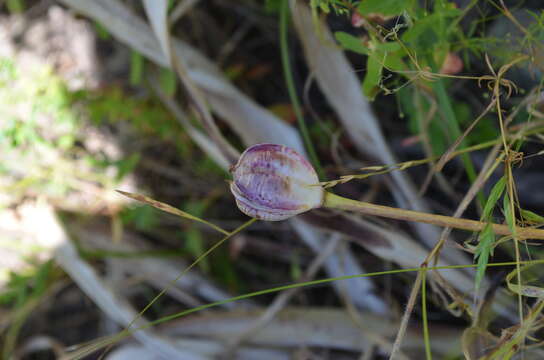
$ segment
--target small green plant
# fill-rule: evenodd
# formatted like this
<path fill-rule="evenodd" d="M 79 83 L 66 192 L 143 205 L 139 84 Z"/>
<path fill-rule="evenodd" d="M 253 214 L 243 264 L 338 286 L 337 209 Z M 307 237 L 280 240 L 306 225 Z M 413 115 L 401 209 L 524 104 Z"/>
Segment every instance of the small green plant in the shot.
<path fill-rule="evenodd" d="M 37 263 L 33 261 L 29 261 L 27 268 L 18 272 L 10 272 L 6 285 L 0 289 L 0 306 L 11 308 L 9 321 L 9 325 L 2 336 L 3 340 L 2 357 L 6 359 L 11 358 L 14 352 L 18 336 L 25 321 L 31 315 L 33 310 L 38 306 L 50 287 L 55 281 L 58 276 L 57 272 L 52 261 L 47 261 L 43 263 Z"/>

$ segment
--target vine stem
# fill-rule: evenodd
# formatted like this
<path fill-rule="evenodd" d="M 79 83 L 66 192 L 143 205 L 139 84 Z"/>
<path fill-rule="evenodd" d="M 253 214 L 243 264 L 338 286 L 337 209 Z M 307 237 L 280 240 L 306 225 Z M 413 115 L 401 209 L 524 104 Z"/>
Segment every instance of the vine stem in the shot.
<path fill-rule="evenodd" d="M 329 192 L 325 192 L 323 204 L 323 207 L 358 212 L 367 215 L 376 216 L 400 220 L 426 223 L 444 227 L 448 227 L 470 231 L 481 231 L 488 224 L 485 222 L 452 217 L 408 210 L 373 204 L 371 203 L 354 200 L 342 197 Z M 515 230 L 517 237 L 523 238 L 540 239 L 544 240 L 544 230 L 532 228 L 521 228 L 517 227 Z M 495 234 L 509 236 L 513 235 L 508 226 L 500 224 L 492 224 Z"/>

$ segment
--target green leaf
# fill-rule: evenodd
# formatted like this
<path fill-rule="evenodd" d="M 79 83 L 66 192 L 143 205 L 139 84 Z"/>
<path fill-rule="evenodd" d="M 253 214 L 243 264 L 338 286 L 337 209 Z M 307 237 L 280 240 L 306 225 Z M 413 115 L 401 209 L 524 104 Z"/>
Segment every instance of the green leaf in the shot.
<path fill-rule="evenodd" d="M 436 117 L 432 119 L 432 120 L 427 127 L 429 134 L 429 139 L 433 155 L 438 157 L 446 151 L 447 151 L 449 142 L 447 130 L 443 127 L 446 125 L 438 121 L 436 121 Z M 425 131 L 423 123 L 418 124 L 423 127 L 422 130 Z"/>
<path fill-rule="evenodd" d="M 25 5 L 23 0 L 7 0 L 6 2 L 6 6 L 11 14 L 21 14 L 25 9 Z"/>
<path fill-rule="evenodd" d="M 360 4 L 358 10 L 362 15 L 366 15 L 374 13 L 378 13 L 386 16 L 391 15 L 399 15 L 403 12 L 409 8 L 412 3 L 412 0 L 363 0 Z"/>
<path fill-rule="evenodd" d="M 370 50 L 362 42 L 360 38 L 354 36 L 344 32 L 338 31 L 335 35 L 336 40 L 341 44 L 343 48 L 364 55 L 370 55 Z"/>
<path fill-rule="evenodd" d="M 177 76 L 175 72 L 169 69 L 165 68 L 161 68 L 159 79 L 160 85 L 165 94 L 171 97 L 175 95 L 177 84 Z"/>
<path fill-rule="evenodd" d="M 130 85 L 136 86 L 140 84 L 142 80 L 144 68 L 145 60 L 141 54 L 135 51 L 131 51 L 130 72 Z"/>
<path fill-rule="evenodd" d="M 49 283 L 54 266 L 54 263 L 50 260 L 49 260 L 39 266 L 36 273 L 35 277 L 35 281 L 34 288 L 32 292 L 32 296 L 37 297 L 41 296 L 46 290 Z"/>
<path fill-rule="evenodd" d="M 300 263 L 300 257 L 298 253 L 297 252 L 293 252 L 291 258 L 291 269 L 290 267 L 291 278 L 295 281 L 299 281 L 301 278 L 303 274 Z"/>
<path fill-rule="evenodd" d="M 366 96 L 372 101 L 379 90 L 378 84 L 380 83 L 383 69 L 382 60 L 377 58 L 376 56 L 369 56 L 367 60 L 366 74 L 365 78 L 363 82 L 363 91 Z"/>
<path fill-rule="evenodd" d="M 228 248 L 219 248 L 212 254 L 210 254 L 211 258 L 210 262 L 212 275 L 228 288 L 228 290 L 234 293 L 240 293 L 244 287 L 237 274 L 236 269 L 233 263 L 233 260 L 230 255 Z"/>
<path fill-rule="evenodd" d="M 510 205 L 510 199 L 508 193 L 505 193 L 503 200 L 503 209 L 505 217 L 506 222 L 511 232 L 511 233 L 515 235 L 515 231 L 514 220 Z"/>
<path fill-rule="evenodd" d="M 406 70 L 406 67 L 402 60 L 402 59 L 406 54 L 404 50 L 399 43 L 395 42 L 387 42 L 383 43 L 377 42 L 373 42 L 372 45 L 374 49 L 371 55 L 377 57 L 382 63 L 384 67 L 393 71 L 399 71 Z"/>
<path fill-rule="evenodd" d="M 402 56 L 404 55 L 404 51 L 398 43 L 390 42 L 382 43 L 376 40 L 372 40 L 367 48 L 372 49 L 367 60 L 366 74 L 363 83 L 363 93 L 371 99 L 373 99 L 379 90 L 379 85 L 382 79 L 382 73 L 384 67 L 394 71 L 403 70 L 405 67 L 402 61 Z"/>
<path fill-rule="evenodd" d="M 438 33 L 441 26 L 442 18 L 439 14 L 433 14 L 416 21 L 413 26 L 402 35 L 403 41 L 412 45 L 413 49 L 419 54 L 422 52 L 432 52 L 434 46 L 440 39 L 439 33 Z"/>
<path fill-rule="evenodd" d="M 320 9 L 325 13 L 329 13 L 330 11 L 330 9 L 327 3 L 323 2 L 322 1 L 319 5 Z"/>
<path fill-rule="evenodd" d="M 491 214 L 498 200 L 504 191 L 506 182 L 506 177 L 502 176 L 493 187 L 490 193 L 486 203 L 483 210 L 482 217 L 482 221 L 486 221 L 490 220 Z"/>
<path fill-rule="evenodd" d="M 478 243 L 475 254 L 474 253 L 474 258 L 478 260 L 477 267 L 477 272 L 475 282 L 475 288 L 479 289 L 482 280 L 485 274 L 485 271 L 489 260 L 489 256 L 493 254 L 493 246 L 495 242 L 495 235 L 493 231 L 492 224 L 488 223 L 479 235 L 478 239 Z"/>
<path fill-rule="evenodd" d="M 138 164 L 140 160 L 140 154 L 138 153 L 134 153 L 128 157 L 115 162 L 115 164 L 117 167 L 118 174 L 117 172 L 116 180 L 119 181 L 123 179 L 123 178 L 134 170 Z"/>
<path fill-rule="evenodd" d="M 192 226 L 185 232 L 185 249 L 196 258 L 200 256 L 205 252 L 204 239 L 202 233 L 198 227 Z M 200 217 L 204 215 L 204 212 L 208 204 L 203 201 L 188 201 L 184 207 L 184 210 L 195 215 L 195 216 Z M 208 257 L 202 259 L 199 263 L 199 265 L 204 272 L 208 272 L 210 269 L 210 265 Z"/>
<path fill-rule="evenodd" d="M 101 23 L 97 22 L 95 22 L 94 25 L 96 33 L 99 39 L 104 40 L 108 40 L 112 37 L 111 36 L 107 29 Z"/>
<path fill-rule="evenodd" d="M 268 13 L 277 13 L 280 11 L 281 1 L 282 0 L 266 0 L 265 3 L 265 11 Z"/>
<path fill-rule="evenodd" d="M 367 46 L 362 43 L 361 39 L 343 32 L 336 32 L 335 36 L 338 42 L 346 49 L 370 57 L 367 59 L 366 74 L 363 83 L 363 93 L 372 100 L 379 91 L 379 86 L 383 69 L 385 67 L 393 71 L 398 71 L 406 69 L 401 59 L 405 53 L 400 44 L 393 42 L 388 42 L 382 43 L 374 40 Z"/>
<path fill-rule="evenodd" d="M 402 49 L 401 45 L 397 42 L 388 42 L 376 43 L 375 41 L 374 45 L 376 49 L 376 51 L 379 51 L 383 53 L 392 52 L 396 52 Z"/>
<path fill-rule="evenodd" d="M 411 44 L 413 50 L 422 58 L 421 54 L 428 53 L 435 55 L 436 50 L 435 47 L 438 44 L 443 44 L 447 47 L 449 34 L 448 33 L 448 25 L 451 18 L 461 14 L 457 9 L 446 9 L 421 18 L 416 20 L 413 26 L 403 33 L 402 38 L 404 42 Z"/>
<path fill-rule="evenodd" d="M 190 227 L 185 233 L 185 249 L 192 255 L 197 258 L 205 252 L 204 242 L 201 231 L 195 227 Z M 208 272 L 210 268 L 209 258 L 205 257 L 198 264 L 204 272 Z"/>
<path fill-rule="evenodd" d="M 531 211 L 522 209 L 521 211 L 521 215 L 525 221 L 533 223 L 544 223 L 544 217 L 537 214 Z"/>
<path fill-rule="evenodd" d="M 121 218 L 124 224 L 131 224 L 135 226 L 139 230 L 145 231 L 149 231 L 155 228 L 159 224 L 159 220 L 157 212 L 153 207 L 145 206 L 135 206 L 137 207 L 125 208 L 121 214 Z"/>

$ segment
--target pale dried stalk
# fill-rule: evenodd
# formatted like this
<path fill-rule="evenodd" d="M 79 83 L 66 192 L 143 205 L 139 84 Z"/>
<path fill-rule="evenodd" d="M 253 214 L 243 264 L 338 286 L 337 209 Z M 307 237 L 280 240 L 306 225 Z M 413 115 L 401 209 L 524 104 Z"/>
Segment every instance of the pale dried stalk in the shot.
<path fill-rule="evenodd" d="M 470 231 L 481 231 L 489 224 L 479 221 L 459 218 L 415 211 L 396 208 L 380 205 L 344 198 L 326 191 L 323 206 L 329 208 L 354 211 L 367 215 L 383 217 L 400 220 L 426 223 L 444 227 L 448 227 Z M 544 239 L 544 230 L 532 228 L 526 228 L 516 227 L 516 236 L 528 239 Z M 493 231 L 499 235 L 512 236 L 512 232 L 507 225 L 497 224 L 492 224 Z"/>

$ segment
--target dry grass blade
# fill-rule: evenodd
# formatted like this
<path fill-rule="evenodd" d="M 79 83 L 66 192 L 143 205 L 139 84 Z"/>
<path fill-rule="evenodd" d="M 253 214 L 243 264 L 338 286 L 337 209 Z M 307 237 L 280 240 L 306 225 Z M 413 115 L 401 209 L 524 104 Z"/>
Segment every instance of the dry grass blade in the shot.
<path fill-rule="evenodd" d="M 223 169 L 228 169 L 231 163 L 225 156 L 221 150 L 210 137 L 203 133 L 192 125 L 187 114 L 180 108 L 176 102 L 165 94 L 159 86 L 155 85 L 157 81 L 151 81 L 153 88 L 161 100 L 178 120 L 187 132 L 193 141 L 212 159 Z"/>
<path fill-rule="evenodd" d="M 167 259 L 159 257 L 134 257 L 122 258 L 113 257 L 107 260 L 114 266 L 119 266 L 126 274 L 135 276 L 145 281 L 151 286 L 160 290 L 164 289 L 170 283 L 175 282 L 168 292 L 175 298 L 180 293 L 194 295 L 208 302 L 215 302 L 233 296 L 215 284 L 208 278 L 196 271 L 188 273 L 181 278 L 175 281 L 179 274 L 179 270 L 189 265 L 180 259 Z M 139 235 L 130 231 L 123 231 L 121 242 L 111 242 L 111 229 L 103 224 L 93 222 L 84 224 L 67 224 L 68 231 L 77 237 L 82 247 L 87 251 L 98 251 L 116 253 L 135 254 L 153 249 L 146 240 Z M 223 304 L 227 308 L 250 305 L 251 301 L 247 300 L 234 303 Z"/>
<path fill-rule="evenodd" d="M 518 275 L 517 269 L 512 270 L 507 276 L 505 280 L 507 284 L 509 290 L 514 293 L 519 294 L 525 297 L 530 297 L 542 299 L 544 298 L 544 288 L 542 287 L 517 283 L 512 282 L 514 276 Z M 530 268 L 532 266 L 527 266 L 521 269 L 522 272 Z"/>
<path fill-rule="evenodd" d="M 346 311 L 334 308 L 306 308 L 289 307 L 280 311 L 276 318 L 271 321 L 268 326 L 259 330 L 248 340 L 248 344 L 266 346 L 290 347 L 299 345 L 314 346 L 355 351 L 367 350 L 374 336 L 378 336 L 387 338 L 396 332 L 398 325 L 397 321 L 384 319 L 382 316 L 366 312 L 361 314 L 365 322 L 365 330 L 361 331 Z M 217 339 L 224 339 L 241 333 L 253 322 L 255 318 L 261 316 L 265 310 L 254 309 L 250 310 L 237 310 L 228 312 L 218 311 L 173 321 L 167 330 L 169 336 L 200 336 L 204 335 Z M 433 351 L 443 354 L 451 352 L 456 353 L 460 352 L 459 341 L 461 330 L 454 327 L 445 327 L 435 326 L 433 334 Z M 413 350 L 422 350 L 419 326 L 409 326 L 405 344 L 406 349 Z"/>
<path fill-rule="evenodd" d="M 185 61 L 181 55 L 173 51 L 169 32 L 168 19 L 168 0 L 143 0 L 145 10 L 150 21 L 153 30 L 160 43 L 162 51 L 165 56 L 168 66 L 175 70 L 178 74 L 190 99 L 195 107 L 197 114 L 209 135 L 220 149 L 225 157 L 233 163 L 237 160 L 238 153 L 222 135 L 215 123 L 213 118 L 209 110 L 202 92 L 195 84 L 189 75 L 189 71 Z"/>
<path fill-rule="evenodd" d="M 412 238 L 400 231 L 391 230 L 381 224 L 377 224 L 370 221 L 361 219 L 354 216 L 351 219 L 355 222 L 361 224 L 381 238 L 387 239 L 387 246 L 368 246 L 364 243 L 360 244 L 364 246 L 371 252 L 382 259 L 394 262 L 405 268 L 419 267 L 422 262 L 428 257 L 428 251 L 420 245 L 414 242 Z M 455 288 L 464 293 L 470 293 L 473 288 L 473 281 L 465 272 L 458 269 L 445 272 L 441 275 Z M 450 265 L 445 259 L 440 258 L 438 262 L 439 266 Z"/>
<path fill-rule="evenodd" d="M 113 290 L 104 284 L 91 266 L 81 259 L 74 245 L 72 244 L 62 226 L 57 219 L 52 208 L 45 204 L 38 204 L 24 209 L 21 213 L 25 218 L 27 229 L 40 229 L 34 232 L 37 243 L 47 249 L 53 250 L 55 254 L 55 260 L 82 290 L 88 296 L 93 300 L 100 309 L 112 319 L 121 325 L 126 326 L 136 317 L 136 313 L 128 303 L 118 297 Z M 149 330 L 134 332 L 134 336 L 144 345 L 161 356 L 168 358 L 177 358 L 184 355 L 188 359 L 200 360 L 202 357 L 177 347 L 166 338 L 162 338 Z M 141 326 L 146 324 L 146 320 L 140 319 L 135 326 Z M 66 359 L 79 358 L 67 354 Z"/>
<path fill-rule="evenodd" d="M 299 2 L 291 1 L 291 7 L 295 24 L 301 41 L 304 47 L 306 58 L 322 91 L 339 116 L 339 119 L 347 130 L 354 144 L 360 151 L 385 164 L 396 164 L 395 159 L 385 140 L 378 121 L 373 113 L 368 100 L 364 98 L 360 90 L 360 83 L 342 51 L 336 47 L 335 42 L 326 25 L 320 22 L 320 29 L 316 30 L 311 11 L 304 5 Z M 403 172 L 394 172 L 390 174 L 393 181 L 390 190 L 401 207 L 408 208 L 424 212 L 429 212 L 428 208 L 418 196 L 415 188 Z M 414 223 L 414 227 L 427 246 L 432 247 L 439 234 L 438 229 L 432 226 Z M 465 256 L 454 249 L 443 255 L 453 263 L 461 263 L 466 260 Z"/>
<path fill-rule="evenodd" d="M 195 49 L 182 41 L 172 37 L 171 42 L 174 52 L 187 63 L 188 76 L 203 93 L 212 110 L 225 120 L 246 145 L 267 142 L 287 145 L 305 154 L 300 137 L 295 129 L 279 119 L 270 112 L 258 105 L 241 92 L 229 82 L 219 68 Z M 58 0 L 65 4 L 103 24 L 111 34 L 152 61 L 162 66 L 168 67 L 168 61 L 157 42 L 150 27 L 118 0 Z"/>
<path fill-rule="evenodd" d="M 172 66 L 172 55 L 169 32 L 168 20 L 167 16 L 168 12 L 168 0 L 142 0 L 144 7 L 152 28 L 160 44 L 162 50 L 170 66 Z"/>
<path fill-rule="evenodd" d="M 172 38 L 172 45 L 176 53 L 182 54 L 187 64 L 189 75 L 205 94 L 211 108 L 226 121 L 242 139 L 246 145 L 267 142 L 288 145 L 304 155 L 305 151 L 299 135 L 296 130 L 276 117 L 272 113 L 256 104 L 227 81 L 225 77 L 217 67 L 197 51 L 183 42 Z M 160 65 L 167 66 L 167 60 L 151 34 L 149 26 L 131 12 L 121 3 L 115 0 L 60 0 L 64 3 L 105 25 L 112 34 L 150 59 Z M 370 299 L 370 307 L 378 309 L 384 307 L 379 298 L 371 293 L 372 285 L 368 279 L 354 279 L 346 290 L 348 295 L 364 308 L 366 299 Z M 331 276 L 337 276 L 349 273 L 363 273 L 364 271 L 347 249 L 340 260 L 337 254 L 328 260 L 326 267 Z M 320 237 L 319 231 L 299 221 L 296 229 L 306 243 L 316 251 L 324 245 L 315 237 Z M 194 131 L 189 134 L 201 146 L 205 144 L 204 150 L 209 154 L 217 154 L 216 147 L 201 133 Z M 164 102 L 172 109 L 179 108 L 170 101 Z M 226 169 L 229 165 L 221 161 L 217 163 Z M 181 121 L 184 113 L 177 111 L 178 117 Z M 216 160 L 225 158 L 222 156 L 212 156 Z M 184 127 L 186 122 L 182 121 Z"/>
<path fill-rule="evenodd" d="M 182 0 L 175 6 L 171 13 L 169 17 L 170 24 L 173 24 L 177 21 L 184 15 L 192 9 L 200 0 Z"/>
<path fill-rule="evenodd" d="M 176 339 L 175 342 L 178 346 L 198 352 L 207 359 L 217 359 L 224 355 L 224 347 L 221 341 L 217 340 L 215 341 L 200 339 Z M 236 360 L 288 360 L 292 359 L 288 351 L 273 349 L 265 349 L 258 347 L 241 347 L 236 354 Z M 156 359 L 156 354 L 144 347 L 133 344 L 127 344 L 116 349 L 108 356 L 107 360 L 145 360 Z"/>
<path fill-rule="evenodd" d="M 390 354 L 389 360 L 394 360 L 397 356 L 401 349 L 401 346 L 405 338 L 407 329 L 411 314 L 415 305 L 421 288 L 421 284 L 423 279 L 423 271 L 427 271 L 422 269 L 418 274 L 412 288 L 408 301 L 405 312 L 403 316 L 393 345 L 393 348 Z"/>

